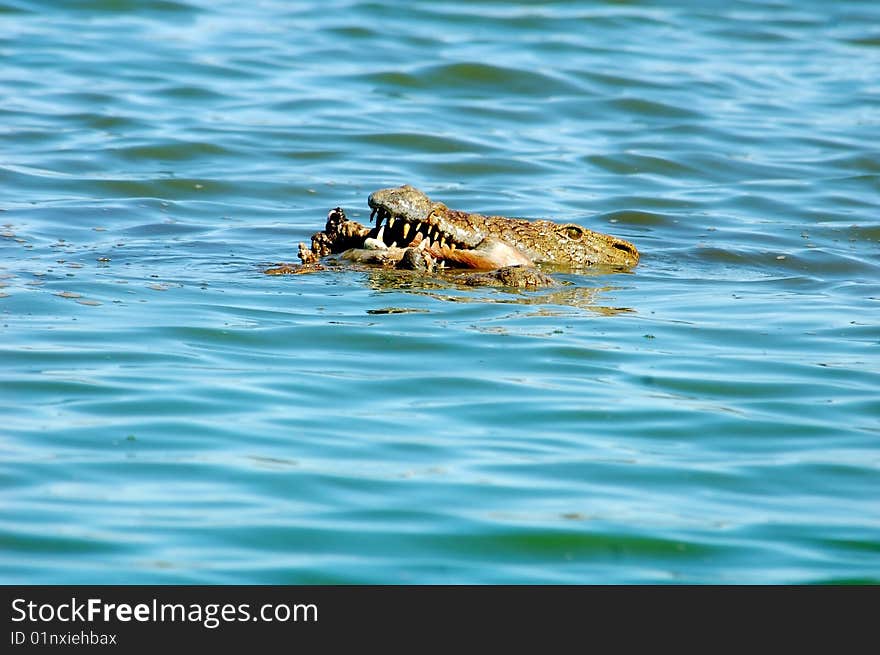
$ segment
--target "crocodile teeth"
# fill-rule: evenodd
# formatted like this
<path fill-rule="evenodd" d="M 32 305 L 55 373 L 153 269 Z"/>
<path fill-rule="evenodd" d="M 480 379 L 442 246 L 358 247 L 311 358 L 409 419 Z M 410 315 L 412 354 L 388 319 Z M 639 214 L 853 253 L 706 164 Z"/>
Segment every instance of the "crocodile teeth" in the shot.
<path fill-rule="evenodd" d="M 446 241 L 445 236 L 441 236 L 440 239 L 439 244 L 441 248 L 445 247 L 446 245 Z"/>
<path fill-rule="evenodd" d="M 422 239 L 418 244 L 417 248 L 422 251 L 426 249 L 427 243 L 427 239 Z"/>
<path fill-rule="evenodd" d="M 396 248 L 397 246 L 397 242 L 395 241 L 393 242 L 387 247 L 390 248 Z"/>
<path fill-rule="evenodd" d="M 410 224 L 408 223 L 404 223 L 402 230 L 402 235 L 403 239 L 407 239 L 406 238 L 410 229 Z"/>
<path fill-rule="evenodd" d="M 387 224 L 389 228 L 389 229 L 393 227 L 395 220 L 393 217 L 389 216 Z"/>

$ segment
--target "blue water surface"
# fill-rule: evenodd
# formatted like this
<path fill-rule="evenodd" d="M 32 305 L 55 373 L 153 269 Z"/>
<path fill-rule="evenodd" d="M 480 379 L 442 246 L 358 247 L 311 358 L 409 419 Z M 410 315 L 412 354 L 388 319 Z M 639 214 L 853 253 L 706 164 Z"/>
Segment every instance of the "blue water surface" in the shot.
<path fill-rule="evenodd" d="M 812 0 L 460 2 L 155 0 L 0 0 L 0 582 L 11 583 L 775 583 L 880 582 L 880 3 Z M 341 204 L 351 218 L 366 221 L 369 192 L 407 182 L 457 209 L 578 223 L 635 242 L 643 259 L 631 273 L 559 274 L 560 287 L 530 291 L 462 287 L 437 279 L 349 269 L 273 278 L 261 272 L 272 263 L 296 261 L 296 245 L 323 226 L 328 209 Z"/>

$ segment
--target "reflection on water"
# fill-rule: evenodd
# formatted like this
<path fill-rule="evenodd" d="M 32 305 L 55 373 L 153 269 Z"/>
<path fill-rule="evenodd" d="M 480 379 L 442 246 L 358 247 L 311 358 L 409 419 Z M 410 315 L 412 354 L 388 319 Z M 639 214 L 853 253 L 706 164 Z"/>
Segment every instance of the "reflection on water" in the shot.
<path fill-rule="evenodd" d="M 452 295 L 415 290 L 413 291 L 433 298 L 453 302 L 471 302 L 522 305 L 534 305 L 539 308 L 535 315 L 552 316 L 560 313 L 558 306 L 574 308 L 608 316 L 636 311 L 626 307 L 613 307 L 597 304 L 597 297 L 601 298 L 602 292 L 611 291 L 616 287 L 572 287 L 549 291 L 525 291 L 500 288 L 488 295 L 484 292 L 474 292 L 473 287 L 467 287 L 469 293 L 461 295 Z"/>
<path fill-rule="evenodd" d="M 524 290 L 501 286 L 491 290 L 457 282 L 462 275 L 468 275 L 467 271 L 459 270 L 436 271 L 432 274 L 396 269 L 351 265 L 352 269 L 363 273 L 365 281 L 375 292 L 401 292 L 419 295 L 448 302 L 513 304 L 520 305 L 536 305 L 544 315 L 552 315 L 554 305 L 575 308 L 608 316 L 635 312 L 633 308 L 605 306 L 598 303 L 603 293 L 621 289 L 621 287 L 607 286 L 587 287 L 568 280 L 559 280 L 560 288 L 552 287 L 548 289 Z M 339 267 L 334 270 L 319 271 L 325 275 L 337 274 L 343 269 Z M 583 276 L 570 275 L 569 278 L 578 279 L 582 285 Z M 374 313 L 379 310 L 369 310 Z"/>

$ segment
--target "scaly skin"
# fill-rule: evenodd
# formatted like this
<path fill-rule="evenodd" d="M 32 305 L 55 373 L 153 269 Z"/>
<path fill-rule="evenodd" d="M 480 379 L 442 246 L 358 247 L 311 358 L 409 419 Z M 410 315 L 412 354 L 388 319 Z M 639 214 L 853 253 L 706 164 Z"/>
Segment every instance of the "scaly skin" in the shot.
<path fill-rule="evenodd" d="M 383 219 L 388 218 L 384 242 L 398 235 L 404 240 L 412 238 L 413 231 L 429 235 L 436 254 L 446 261 L 476 268 L 495 268 L 506 265 L 550 264 L 563 269 L 577 270 L 599 265 L 630 269 L 639 262 L 639 253 L 633 244 L 615 237 L 592 231 L 575 224 L 560 224 L 545 220 L 530 220 L 476 214 L 450 209 L 442 203 L 431 201 L 425 194 L 410 185 L 397 188 L 382 189 L 370 195 L 368 203 L 378 217 L 377 229 Z M 410 227 L 405 237 L 394 226 L 400 219 Z M 370 234 L 375 238 L 378 229 Z"/>

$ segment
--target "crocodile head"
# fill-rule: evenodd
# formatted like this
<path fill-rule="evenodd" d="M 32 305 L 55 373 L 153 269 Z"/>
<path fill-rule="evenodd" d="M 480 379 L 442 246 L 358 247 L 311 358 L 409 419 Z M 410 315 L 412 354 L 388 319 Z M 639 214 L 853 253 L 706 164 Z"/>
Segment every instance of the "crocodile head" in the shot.
<path fill-rule="evenodd" d="M 433 201 L 426 195 L 411 185 L 377 190 L 369 196 L 368 203 L 377 222 L 369 236 L 379 244 L 403 246 L 417 244 L 428 247 L 434 256 L 454 264 L 476 268 L 493 268 L 512 265 L 548 264 L 567 269 L 581 269 L 597 265 L 606 265 L 618 268 L 630 268 L 638 263 L 639 253 L 631 243 L 615 237 L 592 231 L 575 224 L 560 224 L 545 220 L 530 221 L 525 219 L 481 215 L 450 209 L 442 203 Z"/>

